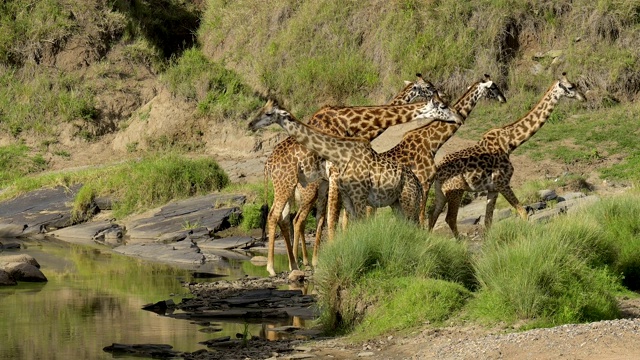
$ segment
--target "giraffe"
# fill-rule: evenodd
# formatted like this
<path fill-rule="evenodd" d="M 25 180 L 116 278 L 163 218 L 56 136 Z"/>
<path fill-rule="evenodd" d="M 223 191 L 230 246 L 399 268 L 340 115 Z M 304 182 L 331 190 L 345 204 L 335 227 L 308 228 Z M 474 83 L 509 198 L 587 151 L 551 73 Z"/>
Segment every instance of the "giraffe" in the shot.
<path fill-rule="evenodd" d="M 290 244 L 289 213 L 291 201 L 296 194 L 300 203 L 306 203 L 317 196 L 318 189 L 326 189 L 326 181 L 321 180 L 324 176 L 320 158 L 289 136 L 275 147 L 266 162 L 264 170 L 265 192 L 267 192 L 269 176 L 271 177 L 274 189 L 274 199 L 271 212 L 267 205 L 263 206 L 263 217 L 267 218 L 263 227 L 262 239 L 267 239 L 267 229 L 270 250 L 275 240 L 276 225 L 280 227 L 285 244 Z M 378 115 L 388 115 L 384 120 L 375 120 L 371 114 L 382 111 L 381 107 L 358 107 L 355 112 L 348 108 L 324 107 L 311 117 L 317 126 L 327 132 L 337 135 L 350 134 L 372 139 L 389 126 L 412 120 L 398 114 L 383 112 Z M 414 82 L 405 81 L 405 86 L 401 92 L 393 98 L 390 105 L 401 105 L 421 99 L 429 99 L 435 91 L 435 87 L 418 73 Z M 311 207 L 299 210 L 294 223 L 294 237 L 303 234 L 305 221 Z M 290 270 L 297 269 L 297 250 L 294 254 L 287 248 Z M 275 275 L 273 268 L 273 255 L 269 252 L 267 264 L 267 269 L 271 276 Z M 322 228 L 324 221 L 324 211 L 318 214 L 318 229 Z M 303 264 L 308 265 L 305 243 L 303 241 Z M 336 118 L 327 115 L 330 111 Z M 302 184 L 296 189 L 296 184 Z M 318 209 L 325 209 L 322 205 Z"/>
<path fill-rule="evenodd" d="M 249 129 L 254 131 L 260 128 L 276 123 L 298 142 L 327 161 L 331 161 L 339 172 L 338 185 L 347 211 L 357 220 L 365 215 L 367 204 L 376 207 L 390 206 L 397 212 L 414 221 L 418 220 L 420 199 L 422 190 L 419 181 L 409 168 L 383 158 L 373 150 L 367 138 L 350 138 L 331 135 L 299 121 L 288 112 L 277 105 L 273 100 L 269 100 L 265 106 L 249 125 Z M 450 109 L 436 94 L 428 103 L 419 105 L 419 118 L 432 119 L 443 119 L 444 121 L 461 122 L 461 117 Z M 398 107 L 412 107 L 410 104 Z"/>
<path fill-rule="evenodd" d="M 514 169 L 508 155 L 530 138 L 544 125 L 560 98 L 565 97 L 585 101 L 585 97 L 566 77 L 566 73 L 562 73 L 562 77 L 553 83 L 540 100 L 525 116 L 514 122 L 502 127 L 492 129 L 486 132 L 478 143 L 472 146 L 445 156 L 437 165 L 435 181 L 435 206 L 429 218 L 429 230 L 432 230 L 439 215 L 447 203 L 448 205 L 446 220 L 455 237 L 459 236 L 456 222 L 458 211 L 463 193 L 467 191 L 477 192 L 488 191 L 485 215 L 485 229 L 489 229 L 492 223 L 493 212 L 498 194 L 502 194 L 524 220 L 528 218 L 527 212 L 519 202 L 510 186 L 510 182 Z"/>
<path fill-rule="evenodd" d="M 442 121 L 433 121 L 405 133 L 402 139 L 397 145 L 385 152 L 381 153 L 382 156 L 410 167 L 413 172 L 420 180 L 423 192 L 419 219 L 420 225 L 425 226 L 425 210 L 428 193 L 436 172 L 435 157 L 437 151 L 458 129 L 460 125 Z M 471 85 L 452 107 L 461 116 L 464 122 L 475 106 L 478 100 L 484 97 L 488 99 L 494 99 L 502 103 L 506 102 L 506 98 L 496 84 L 491 80 L 489 75 L 485 74 L 483 79 Z"/>

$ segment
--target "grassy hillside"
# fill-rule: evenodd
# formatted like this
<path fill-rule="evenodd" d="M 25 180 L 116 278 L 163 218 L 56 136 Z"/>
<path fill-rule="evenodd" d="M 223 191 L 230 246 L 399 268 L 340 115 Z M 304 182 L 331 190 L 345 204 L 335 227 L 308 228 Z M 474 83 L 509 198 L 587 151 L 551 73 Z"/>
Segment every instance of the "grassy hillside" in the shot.
<path fill-rule="evenodd" d="M 474 139 L 491 127 L 510 122 L 525 114 L 559 74 L 565 70 L 590 98 L 587 104 L 561 103 L 544 129 L 516 152 L 538 159 L 548 158 L 571 165 L 582 164 L 601 169 L 607 177 L 638 181 L 640 162 L 637 121 L 640 110 L 640 5 L 636 0 L 568 1 L 411 1 L 304 1 L 276 0 L 267 2 L 210 0 L 202 1 L 161 0 L 105 1 L 50 0 L 35 2 L 20 0 L 0 3 L 0 179 L 6 184 L 16 177 L 45 170 L 52 159 L 75 157 L 69 142 L 92 144 L 124 129 L 139 109 L 163 88 L 192 105 L 201 131 L 222 121 L 244 125 L 245 118 L 262 104 L 264 94 L 274 93 L 301 119 L 327 104 L 373 104 L 385 102 L 418 71 L 455 99 L 473 82 L 488 72 L 509 97 L 506 105 L 486 104 L 476 110 L 457 136 Z"/>

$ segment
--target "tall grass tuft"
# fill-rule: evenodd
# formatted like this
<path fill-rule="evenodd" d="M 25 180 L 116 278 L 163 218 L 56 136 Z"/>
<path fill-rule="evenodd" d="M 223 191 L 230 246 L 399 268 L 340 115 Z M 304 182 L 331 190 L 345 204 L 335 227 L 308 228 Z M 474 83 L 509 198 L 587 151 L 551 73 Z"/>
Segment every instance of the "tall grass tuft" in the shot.
<path fill-rule="evenodd" d="M 139 162 L 128 162 L 115 174 L 104 182 L 100 181 L 100 193 L 106 192 L 114 194 L 118 200 L 114 202 L 114 216 L 123 217 L 140 210 L 166 203 L 171 200 L 204 194 L 225 187 L 229 182 L 228 177 L 215 161 L 207 158 L 191 160 L 171 154 L 166 156 L 151 157 Z"/>
<path fill-rule="evenodd" d="M 611 267 L 615 272 L 623 277 L 622 281 L 623 285 L 630 289 L 635 291 L 640 290 L 640 221 L 640 196 L 631 194 L 624 196 L 620 196 L 604 199 L 588 209 L 585 209 L 581 214 L 586 221 L 595 224 L 599 224 L 606 235 L 607 241 L 614 244 L 618 251 L 618 255 Z"/>
<path fill-rule="evenodd" d="M 480 318 L 492 321 L 503 321 L 512 322 L 519 319 L 534 320 L 535 326 L 542 326 L 616 318 L 619 314 L 614 294 L 618 287 L 618 279 L 609 270 L 609 266 L 615 262 L 617 252 L 614 244 L 608 240 L 599 226 L 585 221 L 579 217 L 570 217 L 540 225 L 511 221 L 496 223 L 487 236 L 487 240 L 475 265 L 476 275 L 480 285 L 478 295 L 470 305 L 471 313 Z"/>
<path fill-rule="evenodd" d="M 333 244 L 324 244 L 319 255 L 319 266 L 316 273 L 317 288 L 319 296 L 318 303 L 322 310 L 321 322 L 326 329 L 350 330 L 367 316 L 365 308 L 378 306 L 380 300 L 376 294 L 354 290 L 363 289 L 374 283 L 382 284 L 389 280 L 393 284 L 399 278 L 434 279 L 458 283 L 460 287 L 472 288 L 474 284 L 470 255 L 464 244 L 440 237 L 431 236 L 412 224 L 387 214 L 379 214 L 374 218 L 351 224 L 346 232 L 340 233 Z"/>

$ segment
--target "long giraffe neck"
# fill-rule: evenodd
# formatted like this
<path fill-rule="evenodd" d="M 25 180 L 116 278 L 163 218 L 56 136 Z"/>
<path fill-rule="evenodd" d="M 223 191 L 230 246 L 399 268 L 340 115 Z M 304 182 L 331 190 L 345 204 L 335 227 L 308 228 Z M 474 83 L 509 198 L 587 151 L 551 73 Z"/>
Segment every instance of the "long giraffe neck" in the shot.
<path fill-rule="evenodd" d="M 461 116 L 466 120 L 466 119 L 476 105 L 479 99 L 483 96 L 483 88 L 480 87 L 480 82 L 477 82 L 471 86 L 460 98 L 453 106 L 453 109 Z"/>
<path fill-rule="evenodd" d="M 288 112 L 282 111 L 278 123 L 287 133 L 299 143 L 308 149 L 316 153 L 321 157 L 337 164 L 341 164 L 350 159 L 356 147 L 361 146 L 362 143 L 368 141 L 361 139 L 348 139 L 332 135 L 325 133 L 299 121 Z"/>
<path fill-rule="evenodd" d="M 555 106 L 559 102 L 560 95 L 554 91 L 556 84 L 554 84 L 542 97 L 540 101 L 522 118 L 506 126 L 502 127 L 501 136 L 506 138 L 500 140 L 507 144 L 510 153 L 530 138 L 541 128 L 549 117 Z"/>

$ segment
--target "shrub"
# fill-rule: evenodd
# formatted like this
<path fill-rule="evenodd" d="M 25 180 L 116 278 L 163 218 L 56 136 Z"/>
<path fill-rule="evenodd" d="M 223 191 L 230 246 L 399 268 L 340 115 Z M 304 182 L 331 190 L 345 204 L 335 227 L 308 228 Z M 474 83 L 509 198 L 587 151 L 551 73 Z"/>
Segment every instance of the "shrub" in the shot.
<path fill-rule="evenodd" d="M 373 218 L 351 224 L 346 232 L 340 232 L 333 243 L 323 245 L 319 254 L 319 266 L 316 271 L 316 280 L 318 292 L 318 303 L 322 310 L 321 322 L 326 329 L 352 329 L 365 315 L 361 305 L 371 303 L 374 308 L 378 299 L 370 294 L 368 298 L 363 292 L 354 289 L 364 288 L 380 279 L 410 278 L 423 279 L 436 279 L 453 282 L 472 288 L 474 282 L 469 252 L 464 244 L 436 236 L 431 236 L 408 222 L 386 214 L 379 214 Z"/>
<path fill-rule="evenodd" d="M 598 227 L 574 219 L 562 219 L 543 225 L 534 225 L 522 222 L 516 226 L 508 221 L 495 224 L 490 232 L 482 253 L 475 264 L 476 274 L 480 287 L 478 295 L 470 307 L 475 316 L 493 321 L 503 321 L 512 322 L 519 319 L 535 320 L 539 326 L 617 318 L 619 314 L 614 294 L 618 287 L 618 279 L 612 275 L 607 266 L 613 262 L 616 254 L 615 247 L 606 238 Z"/>

